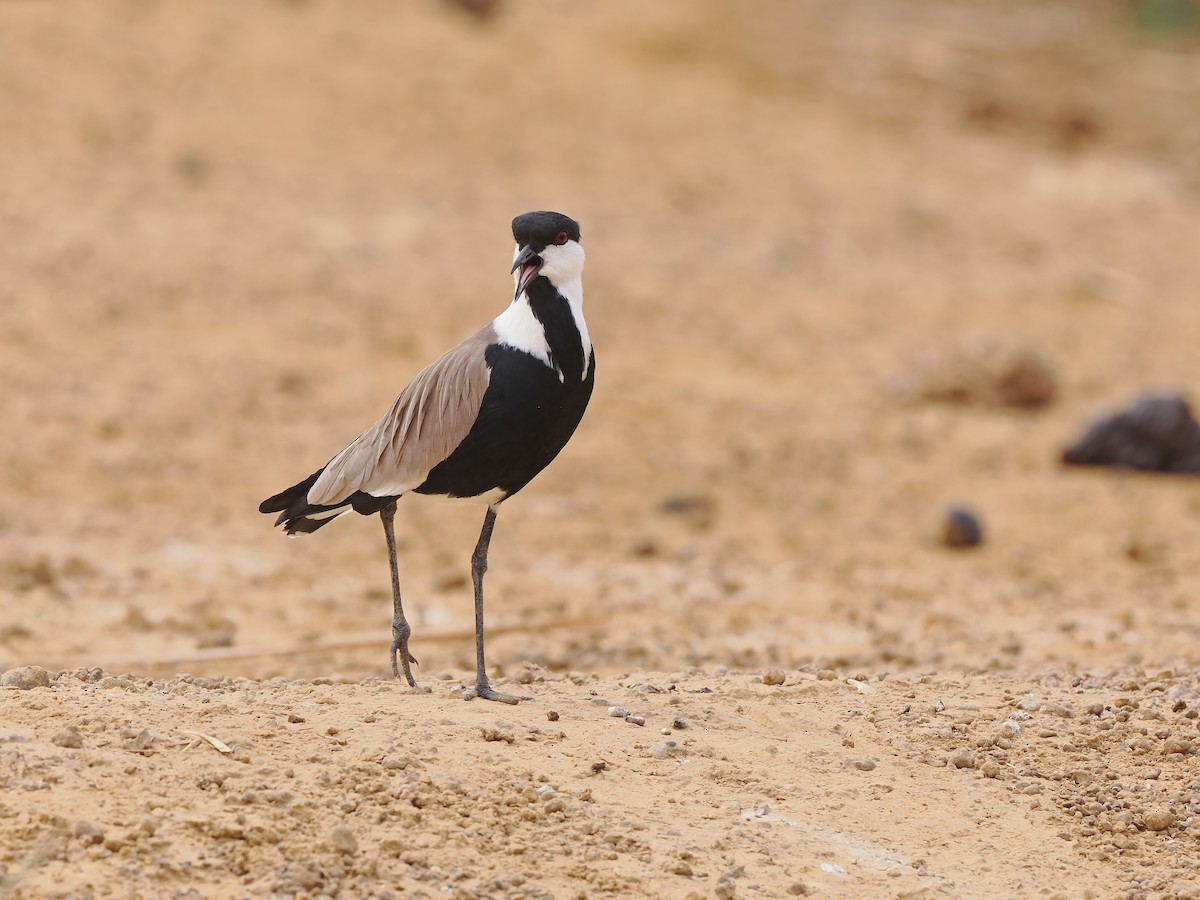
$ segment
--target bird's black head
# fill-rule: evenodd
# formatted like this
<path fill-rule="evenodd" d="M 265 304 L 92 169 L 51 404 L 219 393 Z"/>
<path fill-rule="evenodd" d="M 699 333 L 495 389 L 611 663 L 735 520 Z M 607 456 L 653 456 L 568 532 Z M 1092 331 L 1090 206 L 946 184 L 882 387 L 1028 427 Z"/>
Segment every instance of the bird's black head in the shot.
<path fill-rule="evenodd" d="M 533 211 L 517 216 L 512 223 L 512 232 L 517 244 L 522 247 L 530 246 L 536 254 L 551 244 L 561 245 L 568 240 L 580 241 L 580 230 L 578 222 L 560 213 L 547 211 Z"/>
<path fill-rule="evenodd" d="M 580 241 L 580 228 L 576 221 L 560 213 L 545 211 L 534 211 L 517 216 L 512 223 L 512 232 L 517 244 L 511 271 L 516 274 L 516 290 L 514 299 L 520 296 L 530 282 L 541 274 L 557 287 L 580 277 L 585 257 Z"/>

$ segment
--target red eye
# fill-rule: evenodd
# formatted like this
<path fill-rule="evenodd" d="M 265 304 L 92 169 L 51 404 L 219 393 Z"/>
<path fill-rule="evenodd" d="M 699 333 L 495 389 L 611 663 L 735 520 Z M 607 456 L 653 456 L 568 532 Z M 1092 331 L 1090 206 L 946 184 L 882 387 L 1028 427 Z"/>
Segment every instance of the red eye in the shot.
<path fill-rule="evenodd" d="M 569 239 L 568 235 L 565 231 L 558 234 L 555 239 L 555 244 L 560 246 L 565 244 Z"/>

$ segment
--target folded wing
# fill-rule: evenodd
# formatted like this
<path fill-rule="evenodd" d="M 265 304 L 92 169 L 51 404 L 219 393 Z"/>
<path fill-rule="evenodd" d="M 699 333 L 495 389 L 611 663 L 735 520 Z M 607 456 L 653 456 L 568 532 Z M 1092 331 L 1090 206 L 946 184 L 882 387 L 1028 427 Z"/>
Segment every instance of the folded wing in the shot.
<path fill-rule="evenodd" d="M 472 429 L 489 383 L 490 373 L 485 358 L 486 347 L 496 339 L 490 325 L 452 349 L 417 374 L 388 411 L 377 422 L 330 461 L 308 491 L 307 500 L 313 505 L 329 506 L 343 503 L 359 490 L 378 498 L 399 496 L 423 483 L 431 470 L 449 456 Z"/>

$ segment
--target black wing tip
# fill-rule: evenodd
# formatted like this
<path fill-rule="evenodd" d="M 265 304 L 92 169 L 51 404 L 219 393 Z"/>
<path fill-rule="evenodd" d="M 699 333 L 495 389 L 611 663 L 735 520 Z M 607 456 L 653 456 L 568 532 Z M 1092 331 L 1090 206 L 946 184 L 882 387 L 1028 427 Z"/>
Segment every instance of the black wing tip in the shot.
<path fill-rule="evenodd" d="M 318 519 L 312 519 L 302 515 L 290 518 L 285 515 L 278 520 L 275 525 L 285 524 L 285 533 L 289 538 L 305 534 L 310 534 L 325 526 L 330 522 L 335 520 L 339 516 L 334 516 Z"/>
<path fill-rule="evenodd" d="M 258 511 L 264 514 L 279 512 L 286 513 L 275 523 L 280 525 L 286 517 L 288 511 L 294 509 L 297 514 L 301 513 L 307 504 L 307 494 L 325 469 L 323 467 L 307 478 L 268 498 L 260 503 Z"/>

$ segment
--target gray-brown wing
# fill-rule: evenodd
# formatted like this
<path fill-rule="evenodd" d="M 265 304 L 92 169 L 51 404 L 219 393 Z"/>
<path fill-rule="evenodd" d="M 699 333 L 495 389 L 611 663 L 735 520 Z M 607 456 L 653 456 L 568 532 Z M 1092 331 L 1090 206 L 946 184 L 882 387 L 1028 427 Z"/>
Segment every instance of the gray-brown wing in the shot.
<path fill-rule="evenodd" d="M 496 339 L 491 325 L 452 349 L 417 374 L 383 417 L 330 461 L 307 494 L 310 504 L 335 505 L 360 489 L 375 496 L 398 496 L 422 484 L 431 469 L 448 457 L 471 431 L 491 376 L 485 358 L 486 347 Z"/>

